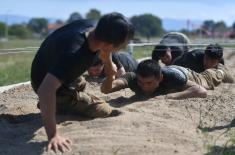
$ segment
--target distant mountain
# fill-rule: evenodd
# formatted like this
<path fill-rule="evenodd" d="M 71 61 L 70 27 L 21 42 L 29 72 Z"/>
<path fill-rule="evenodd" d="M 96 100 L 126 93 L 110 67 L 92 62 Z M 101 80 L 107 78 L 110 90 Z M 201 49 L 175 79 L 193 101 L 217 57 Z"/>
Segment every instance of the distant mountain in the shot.
<path fill-rule="evenodd" d="M 4 22 L 5 24 L 6 20 L 8 25 L 17 24 L 28 23 L 31 18 L 32 18 L 34 17 L 30 17 L 15 15 L 6 15 L 8 16 L 4 15 L 0 15 L 0 22 Z M 54 18 L 47 18 L 51 24 L 52 23 L 54 22 L 58 19 Z"/>
<path fill-rule="evenodd" d="M 164 18 L 166 19 L 162 19 L 163 27 L 165 30 L 170 31 L 177 31 L 188 28 L 187 27 L 187 20 L 182 20 L 176 19 Z M 21 16 L 17 15 L 0 15 L 0 21 L 5 23 L 7 19 L 7 21 L 8 25 L 17 24 L 27 23 L 32 17 Z M 195 26 L 200 25 L 204 22 L 203 21 L 197 20 L 191 20 L 190 23 L 192 23 L 189 25 L 193 25 L 192 24 Z M 49 22 L 52 23 L 56 21 L 58 19 L 54 18 L 48 18 Z M 192 29 L 192 26 L 189 28 Z"/>

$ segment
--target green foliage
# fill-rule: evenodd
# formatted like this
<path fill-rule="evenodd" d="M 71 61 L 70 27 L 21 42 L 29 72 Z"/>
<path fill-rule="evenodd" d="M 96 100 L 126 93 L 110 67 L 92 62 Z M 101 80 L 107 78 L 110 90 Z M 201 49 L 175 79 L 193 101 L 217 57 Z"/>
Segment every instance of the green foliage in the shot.
<path fill-rule="evenodd" d="M 162 24 L 161 19 L 151 14 L 145 14 L 138 16 L 134 16 L 131 18 L 131 22 L 132 22 L 136 30 L 137 34 L 144 36 L 145 36 L 149 39 L 151 37 L 162 35 L 164 31 L 162 27 Z"/>
<path fill-rule="evenodd" d="M 87 20 L 88 19 L 99 20 L 101 17 L 101 12 L 99 10 L 95 9 L 91 9 L 86 15 Z"/>
<path fill-rule="evenodd" d="M 213 20 L 206 20 L 202 23 L 204 24 L 202 25 L 204 29 L 211 31 L 213 30 L 215 23 Z"/>
<path fill-rule="evenodd" d="M 233 31 L 235 31 L 235 21 L 232 26 Z"/>
<path fill-rule="evenodd" d="M 215 24 L 213 30 L 219 32 L 223 32 L 227 31 L 227 27 L 225 23 L 226 22 L 220 21 L 216 23 Z"/>
<path fill-rule="evenodd" d="M 4 23 L 0 22 L 0 37 L 3 37 L 5 34 L 5 28 L 6 28 Z"/>
<path fill-rule="evenodd" d="M 22 25 L 16 24 L 15 24 L 9 27 L 9 35 L 13 36 L 17 36 L 18 38 L 25 39 L 31 37 L 32 35 L 31 31 L 26 27 Z"/>
<path fill-rule="evenodd" d="M 235 149 L 234 147 L 227 147 L 213 146 L 215 147 L 211 147 L 209 150 L 211 151 L 209 153 L 203 154 L 206 155 L 234 155 L 235 153 L 234 149 Z"/>
<path fill-rule="evenodd" d="M 78 20 L 82 19 L 82 17 L 80 13 L 76 12 L 75 12 L 73 13 L 72 13 L 67 21 L 67 23 L 70 23 L 76 20 Z"/>
<path fill-rule="evenodd" d="M 48 24 L 48 20 L 45 18 L 33 18 L 29 21 L 28 26 L 28 28 L 32 31 L 36 33 L 42 34 L 46 32 L 46 29 Z"/>
<path fill-rule="evenodd" d="M 215 22 L 212 20 L 205 20 L 203 23 L 202 27 L 207 30 L 210 31 L 225 32 L 227 29 L 227 27 L 224 21 Z"/>
<path fill-rule="evenodd" d="M 58 24 L 64 24 L 64 22 L 62 20 L 58 19 L 58 21 L 57 19 L 55 23 Z"/>

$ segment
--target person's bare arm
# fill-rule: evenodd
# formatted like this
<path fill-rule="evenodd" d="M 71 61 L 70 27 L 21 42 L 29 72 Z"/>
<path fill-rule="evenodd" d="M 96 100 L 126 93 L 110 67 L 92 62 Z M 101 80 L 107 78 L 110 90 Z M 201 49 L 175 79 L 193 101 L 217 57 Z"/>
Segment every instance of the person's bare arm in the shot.
<path fill-rule="evenodd" d="M 61 82 L 54 76 L 52 74 L 48 73 L 45 77 L 38 90 L 37 93 L 39 97 L 39 101 L 42 119 L 48 138 L 49 143 L 48 144 L 48 150 L 52 149 L 55 153 L 58 150 L 62 151 L 60 152 L 65 152 L 66 150 L 71 151 L 70 147 L 71 141 L 68 139 L 64 138 L 60 136 L 59 135 L 56 128 L 56 93 L 57 89 L 61 86 Z"/>
<path fill-rule="evenodd" d="M 203 98 L 207 97 L 207 90 L 201 86 L 195 83 L 196 82 L 188 81 L 183 89 L 184 89 L 184 90 L 180 92 L 172 93 L 162 96 L 156 97 L 154 98 L 158 98 L 161 99 L 159 98 L 172 99 L 177 99 L 194 98 Z"/>
<path fill-rule="evenodd" d="M 110 52 L 101 51 L 99 55 L 99 56 L 102 61 L 104 65 L 105 73 L 106 77 L 115 78 L 115 74 L 117 73 L 117 69 L 116 66 L 112 61 L 112 53 Z"/>
<path fill-rule="evenodd" d="M 128 86 L 127 82 L 123 79 L 118 79 L 114 80 L 111 78 L 107 77 L 107 79 L 106 77 L 102 83 L 101 88 L 101 92 L 106 94 L 121 90 L 122 89 L 127 88 Z"/>

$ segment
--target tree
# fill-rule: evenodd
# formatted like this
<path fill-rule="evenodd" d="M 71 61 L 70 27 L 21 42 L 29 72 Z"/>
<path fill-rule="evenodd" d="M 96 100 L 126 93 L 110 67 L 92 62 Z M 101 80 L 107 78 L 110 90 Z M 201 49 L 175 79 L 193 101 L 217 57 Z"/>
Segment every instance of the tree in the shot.
<path fill-rule="evenodd" d="M 65 23 L 61 20 L 59 18 L 58 21 L 57 19 L 55 23 L 61 25 Z"/>
<path fill-rule="evenodd" d="M 235 21 L 232 26 L 232 30 L 235 31 Z"/>
<path fill-rule="evenodd" d="M 161 19 L 151 14 L 146 14 L 138 16 L 133 16 L 131 19 L 131 21 L 133 24 L 136 30 L 137 34 L 144 36 L 146 36 L 148 40 L 150 37 L 162 35 L 164 31 L 162 27 L 162 24 Z"/>
<path fill-rule="evenodd" d="M 3 37 L 5 34 L 6 25 L 4 23 L 0 22 L 0 37 Z"/>
<path fill-rule="evenodd" d="M 224 21 L 220 21 L 216 23 L 215 24 L 213 28 L 213 31 L 216 32 L 226 32 L 227 31 L 227 27 Z"/>
<path fill-rule="evenodd" d="M 76 20 L 78 20 L 82 19 L 82 17 L 80 13 L 76 12 L 75 12 L 73 13 L 72 13 L 67 21 L 67 23 L 70 23 Z"/>
<path fill-rule="evenodd" d="M 206 30 L 211 32 L 212 31 L 213 31 L 215 23 L 213 20 L 206 20 L 205 22 L 204 20 L 202 27 Z"/>
<path fill-rule="evenodd" d="M 19 38 L 24 39 L 31 37 L 32 34 L 31 33 L 29 29 L 25 26 L 17 24 L 15 24 L 9 27 L 9 35 L 15 36 Z"/>
<path fill-rule="evenodd" d="M 101 12 L 100 11 L 95 9 L 91 9 L 86 15 L 87 20 L 88 19 L 99 20 L 101 17 Z"/>
<path fill-rule="evenodd" d="M 48 20 L 45 18 L 33 18 L 29 21 L 28 26 L 28 28 L 33 32 L 41 34 L 43 34 L 47 31 L 46 30 L 48 24 Z"/>

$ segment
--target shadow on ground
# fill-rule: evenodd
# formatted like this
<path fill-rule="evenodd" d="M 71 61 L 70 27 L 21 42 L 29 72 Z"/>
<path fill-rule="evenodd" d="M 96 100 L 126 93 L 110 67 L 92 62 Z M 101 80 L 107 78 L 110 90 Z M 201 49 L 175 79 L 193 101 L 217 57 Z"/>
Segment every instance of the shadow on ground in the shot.
<path fill-rule="evenodd" d="M 201 126 L 197 127 L 202 131 L 207 132 L 212 132 L 216 130 L 231 129 L 229 128 L 235 127 L 235 117 L 229 124 L 222 126 L 208 127 L 199 127 Z"/>
<path fill-rule="evenodd" d="M 42 124 L 41 117 L 40 113 L 29 113 L 31 114 L 20 115 L 4 114 L 0 114 L 0 126 L 1 124 L 0 133 L 0 154 L 3 155 L 11 155 L 16 153 L 17 151 L 17 154 L 23 154 L 38 155 L 42 154 L 45 150 L 47 143 L 46 135 L 45 135 L 45 139 L 43 139 L 43 141 L 34 140 L 37 134 L 38 135 L 37 131 L 41 128 L 42 128 Z M 87 121 L 92 119 L 79 116 L 65 115 L 58 115 L 57 117 L 58 123 L 62 123 L 64 122 L 66 123 L 62 125 L 65 126 L 67 122 L 64 121 Z"/>

